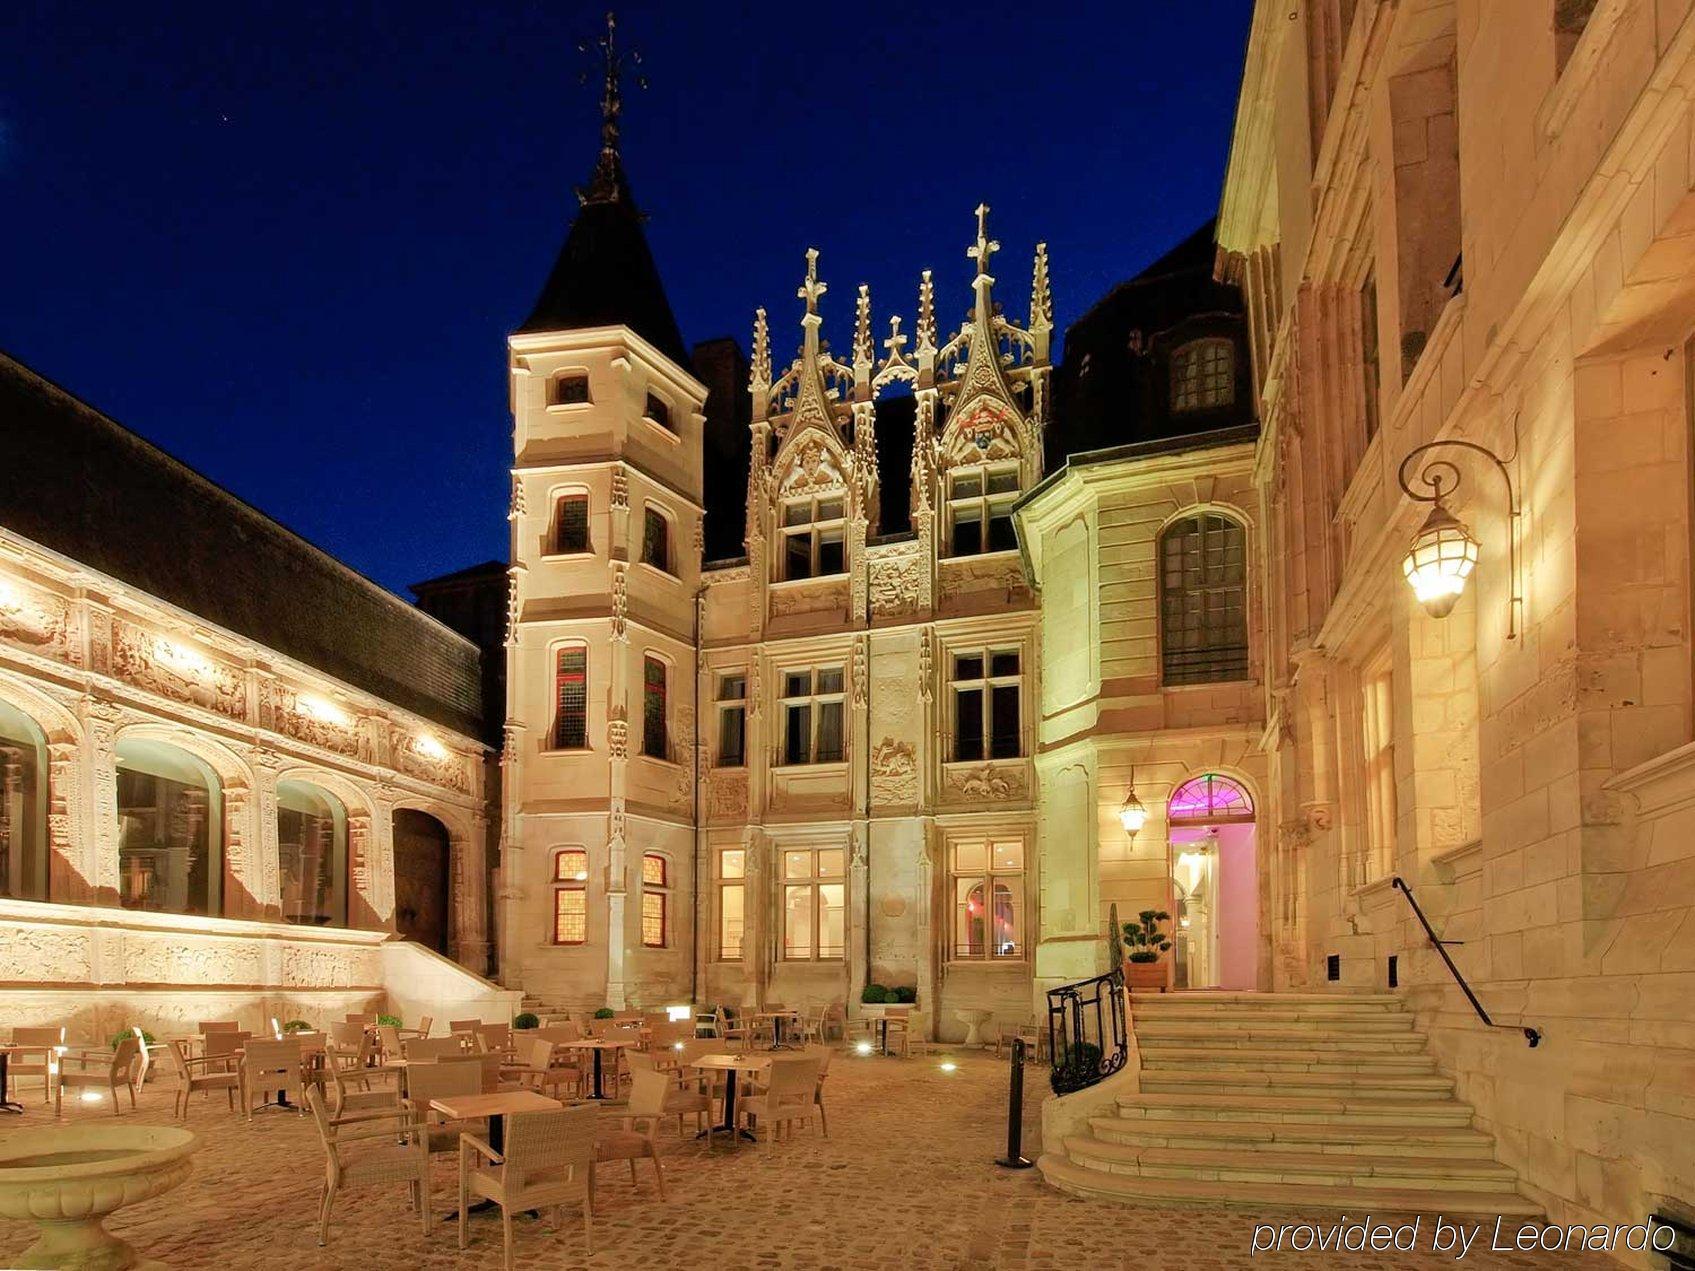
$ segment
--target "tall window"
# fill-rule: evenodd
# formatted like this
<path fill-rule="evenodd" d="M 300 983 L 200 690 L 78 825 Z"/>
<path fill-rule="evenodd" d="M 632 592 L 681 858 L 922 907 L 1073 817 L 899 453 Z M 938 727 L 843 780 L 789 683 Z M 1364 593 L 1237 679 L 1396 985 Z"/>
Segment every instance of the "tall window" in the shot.
<path fill-rule="evenodd" d="M 742 957 L 745 926 L 745 896 L 746 854 L 744 849 L 720 849 L 718 856 L 718 928 L 717 957 L 722 960 L 738 960 Z"/>
<path fill-rule="evenodd" d="M 588 858 L 586 851 L 579 849 L 567 849 L 555 852 L 553 877 L 554 891 L 554 916 L 553 939 L 554 944 L 579 945 L 586 943 L 587 913 L 586 893 Z"/>
<path fill-rule="evenodd" d="M 787 960 L 840 960 L 845 948 L 845 854 L 840 848 L 788 849 L 781 852 L 783 876 L 783 957 Z"/>
<path fill-rule="evenodd" d="M 951 881 L 953 899 L 952 954 L 953 959 L 1025 959 L 1024 843 L 1017 839 L 958 842 L 952 846 Z"/>
<path fill-rule="evenodd" d="M 581 554 L 589 551 L 588 516 L 589 502 L 587 494 L 574 493 L 561 496 L 556 505 L 553 541 L 553 554 Z"/>
<path fill-rule="evenodd" d="M 642 562 L 662 571 L 670 572 L 669 523 L 664 515 L 654 507 L 645 508 L 643 540 L 641 558 Z"/>
<path fill-rule="evenodd" d="M 1015 549 L 1017 545 L 1011 514 L 1019 493 L 1019 475 L 1017 463 L 958 468 L 948 473 L 948 515 L 949 555 L 960 556 Z"/>
<path fill-rule="evenodd" d="M 284 781 L 277 784 L 277 824 L 282 915 L 286 921 L 308 925 L 347 925 L 347 819 L 344 805 L 328 792 L 307 783 Z"/>
<path fill-rule="evenodd" d="M 589 380 L 586 371 L 561 372 L 551 383 L 549 397 L 549 405 L 568 405 L 585 404 L 589 402 Z"/>
<path fill-rule="evenodd" d="M 954 711 L 953 759 L 957 762 L 1016 757 L 1021 753 L 1020 710 L 1021 678 L 1018 650 L 978 650 L 954 655 L 952 684 Z"/>
<path fill-rule="evenodd" d="M 175 747 L 145 739 L 120 741 L 117 748 L 116 792 L 119 838 L 120 903 L 126 908 L 188 914 L 217 914 L 221 905 L 222 845 L 222 787 L 205 763 Z"/>
<path fill-rule="evenodd" d="M 47 752 L 44 734 L 27 715 L 0 701 L 0 895 L 21 899 L 44 900 L 48 899 L 47 813 Z"/>
<path fill-rule="evenodd" d="M 746 706 L 746 675 L 741 673 L 719 676 L 717 691 L 718 722 L 717 766 L 728 768 L 745 766 Z"/>
<path fill-rule="evenodd" d="M 787 579 L 801 579 L 841 574 L 844 570 L 844 502 L 840 494 L 828 497 L 800 499 L 784 504 L 782 509 L 783 577 Z"/>
<path fill-rule="evenodd" d="M 1161 536 L 1161 636 L 1163 679 L 1167 685 L 1222 681 L 1245 677 L 1248 670 L 1246 610 L 1246 540 L 1243 526 L 1220 514 L 1201 514 L 1172 523 Z"/>
<path fill-rule="evenodd" d="M 582 749 L 587 747 L 586 690 L 586 649 L 582 647 L 564 647 L 557 652 L 555 681 L 556 717 L 553 743 L 555 749 Z"/>
<path fill-rule="evenodd" d="M 649 392 L 645 397 L 644 416 L 668 430 L 672 429 L 671 413 L 668 404 L 656 394 Z"/>
<path fill-rule="evenodd" d="M 665 948 L 668 942 L 670 883 L 667 857 L 649 852 L 642 857 L 642 944 L 648 948 Z"/>
<path fill-rule="evenodd" d="M 667 668 L 664 662 L 649 655 L 644 661 L 642 754 L 661 759 L 668 759 Z"/>
<path fill-rule="evenodd" d="M 842 668 L 791 671 L 784 674 L 784 737 L 783 762 L 790 765 L 841 761 L 844 748 L 844 678 Z"/>
<path fill-rule="evenodd" d="M 1364 771 L 1364 851 L 1351 881 L 1356 887 L 1386 875 L 1392 862 L 1397 818 L 1394 759 L 1391 662 L 1385 648 L 1361 670 L 1361 731 Z"/>
<path fill-rule="evenodd" d="M 1209 338 L 1189 342 L 1177 348 L 1171 356 L 1171 408 L 1174 413 L 1204 410 L 1230 405 L 1234 399 L 1234 349 L 1231 340 L 1223 338 Z"/>

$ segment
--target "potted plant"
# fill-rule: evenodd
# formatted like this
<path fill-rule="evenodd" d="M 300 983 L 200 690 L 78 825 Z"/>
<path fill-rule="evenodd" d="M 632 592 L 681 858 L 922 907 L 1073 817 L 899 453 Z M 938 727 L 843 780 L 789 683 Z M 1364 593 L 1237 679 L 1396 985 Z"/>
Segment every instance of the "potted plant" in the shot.
<path fill-rule="evenodd" d="M 522 1012 L 515 1016 L 512 1022 L 513 1030 L 532 1030 L 538 1028 L 540 1023 L 539 1018 L 534 1012 Z"/>
<path fill-rule="evenodd" d="M 311 1024 L 302 1019 L 290 1019 L 282 1024 L 282 1031 L 286 1034 L 290 1034 L 313 1031 Z"/>
<path fill-rule="evenodd" d="M 1161 925 L 1170 921 L 1170 914 L 1165 911 L 1148 909 L 1140 912 L 1138 919 L 1123 923 L 1123 940 L 1126 951 L 1125 972 L 1126 982 L 1131 989 L 1157 989 L 1164 992 L 1167 982 L 1166 968 L 1161 959 L 1163 954 L 1171 949 L 1172 945 Z"/>
<path fill-rule="evenodd" d="M 605 1020 L 614 1018 L 616 1013 L 612 1008 L 604 1006 L 594 1011 L 593 1018 L 597 1020 Z"/>

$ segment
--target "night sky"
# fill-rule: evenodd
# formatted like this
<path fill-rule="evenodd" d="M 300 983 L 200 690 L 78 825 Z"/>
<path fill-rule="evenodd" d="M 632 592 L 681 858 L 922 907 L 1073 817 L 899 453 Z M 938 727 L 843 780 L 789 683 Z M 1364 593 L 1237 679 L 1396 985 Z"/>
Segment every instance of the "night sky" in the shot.
<path fill-rule="evenodd" d="M 598 148 L 598 89 L 578 83 L 604 8 L 575 4 L 21 4 L 0 11 L 0 347 L 390 588 L 506 553 L 509 442 L 504 345 L 551 266 Z M 793 355 L 804 248 L 820 247 L 826 338 L 847 349 L 856 284 L 869 281 L 879 340 L 893 311 L 910 331 L 919 269 L 936 270 L 939 317 L 956 323 L 967 307 L 974 205 L 989 203 L 1000 297 L 1014 316 L 1027 312 L 1031 247 L 1049 242 L 1058 328 L 1216 211 L 1251 0 L 1118 0 L 1095 4 L 623 4 L 619 36 L 641 51 L 649 90 L 627 93 L 623 154 L 679 324 L 689 342 L 729 333 L 746 345 L 754 306 L 771 309 L 778 358 Z"/>

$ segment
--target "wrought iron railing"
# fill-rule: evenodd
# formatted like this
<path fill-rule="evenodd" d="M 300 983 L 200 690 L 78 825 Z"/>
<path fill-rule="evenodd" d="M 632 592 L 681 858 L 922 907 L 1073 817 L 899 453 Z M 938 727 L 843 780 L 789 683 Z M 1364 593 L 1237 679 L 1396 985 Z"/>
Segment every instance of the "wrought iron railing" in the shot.
<path fill-rule="evenodd" d="M 1402 892 L 1430 941 L 1482 1023 L 1491 1028 L 1513 1029 L 1522 1032 L 1531 1048 L 1535 1048 L 1542 1039 L 1539 1029 L 1524 1025 L 1499 1024 L 1493 1021 L 1447 951 L 1446 945 L 1464 943 L 1439 938 L 1408 886 L 1400 876 L 1394 876 L 1391 882 L 1391 887 Z"/>
<path fill-rule="evenodd" d="M 1048 990 L 1048 1042 L 1051 1065 L 1050 1083 L 1054 1092 L 1060 1096 L 1087 1088 L 1123 1069 L 1128 1059 L 1128 1040 L 1124 983 L 1121 966 L 1106 974 Z"/>

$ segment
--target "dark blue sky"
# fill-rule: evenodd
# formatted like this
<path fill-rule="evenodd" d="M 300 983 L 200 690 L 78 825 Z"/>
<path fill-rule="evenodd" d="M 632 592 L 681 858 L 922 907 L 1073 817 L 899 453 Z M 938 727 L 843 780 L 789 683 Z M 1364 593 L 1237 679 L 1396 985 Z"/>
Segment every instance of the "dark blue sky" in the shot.
<path fill-rule="evenodd" d="M 576 42 L 598 30 L 603 9 L 577 4 L 23 3 L 0 15 L 0 346 L 390 588 L 504 553 L 509 430 L 503 337 L 524 316 L 554 257 L 596 153 L 598 112 Z M 623 154 L 685 339 L 747 334 L 756 304 L 772 310 L 777 353 L 792 352 L 803 249 L 820 247 L 827 337 L 846 348 L 856 284 L 869 281 L 879 332 L 896 310 L 910 329 L 918 270 L 935 268 L 941 317 L 964 314 L 975 203 L 991 204 L 999 294 L 1013 314 L 1026 310 L 1032 243 L 1049 242 L 1059 327 L 1216 210 L 1251 0 L 1120 0 L 1088 4 L 624 4 L 619 34 L 642 51 L 650 88 L 627 99 Z"/>

